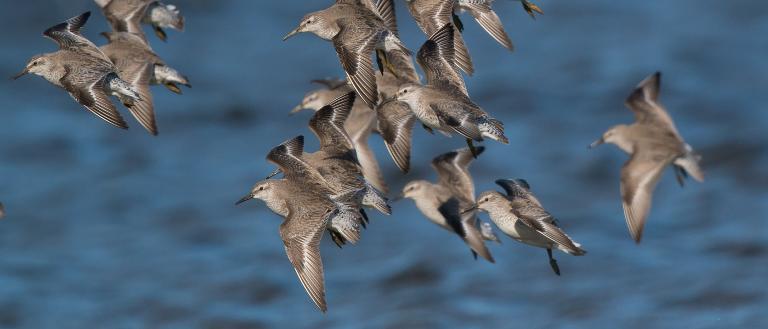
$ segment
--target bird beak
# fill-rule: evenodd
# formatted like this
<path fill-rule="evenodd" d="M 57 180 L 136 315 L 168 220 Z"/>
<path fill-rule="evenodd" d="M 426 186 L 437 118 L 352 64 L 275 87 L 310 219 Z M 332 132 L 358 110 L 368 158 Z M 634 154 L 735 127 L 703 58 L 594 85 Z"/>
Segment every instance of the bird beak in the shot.
<path fill-rule="evenodd" d="M 14 80 L 15 80 L 21 77 L 22 76 L 26 75 L 28 72 L 28 68 L 25 68 L 23 71 L 16 75 L 11 78 Z"/>
<path fill-rule="evenodd" d="M 590 149 L 594 148 L 604 143 L 604 139 L 602 138 L 599 139 L 591 143 L 588 147 Z"/>
<path fill-rule="evenodd" d="M 272 172 L 266 177 L 265 178 L 265 179 L 269 179 L 277 175 L 282 171 L 278 168 L 279 169 L 276 169 Z"/>
<path fill-rule="evenodd" d="M 238 205 L 246 201 L 253 199 L 253 194 L 249 193 L 249 194 L 243 197 L 236 202 L 235 205 Z"/>
<path fill-rule="evenodd" d="M 304 104 L 302 103 L 293 108 L 289 113 L 289 115 L 292 115 L 305 109 Z"/>
<path fill-rule="evenodd" d="M 298 27 L 284 36 L 282 40 L 285 41 L 289 38 L 301 32 L 301 26 Z"/>
<path fill-rule="evenodd" d="M 465 214 L 476 210 L 479 208 L 477 207 L 479 206 L 475 205 L 471 207 L 462 211 L 461 214 Z"/>

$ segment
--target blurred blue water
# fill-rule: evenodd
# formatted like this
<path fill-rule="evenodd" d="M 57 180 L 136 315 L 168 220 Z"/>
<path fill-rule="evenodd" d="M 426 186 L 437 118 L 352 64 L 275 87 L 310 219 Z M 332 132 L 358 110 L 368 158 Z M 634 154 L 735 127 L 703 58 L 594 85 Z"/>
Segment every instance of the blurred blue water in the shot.
<path fill-rule="evenodd" d="M 569 233 L 590 251 L 584 258 L 557 254 L 563 277 L 551 274 L 544 251 L 523 246 L 505 238 L 503 245 L 491 245 L 497 264 L 474 261 L 461 242 L 422 218 L 411 202 L 397 203 L 392 217 L 375 216 L 359 245 L 339 250 L 329 243 L 322 244 L 330 313 L 318 313 L 295 278 L 276 231 L 281 220 L 256 202 L 235 208 L 232 203 L 273 168 L 262 159 L 271 146 L 298 134 L 310 134 L 304 123 L 310 114 L 291 117 L 285 115 L 311 86 L 308 80 L 342 74 L 330 44 L 307 34 L 283 43 L 280 39 L 307 12 L 327 6 L 318 1 L 176 1 L 188 18 L 185 33 L 170 32 L 167 45 L 150 36 L 154 48 L 166 61 L 189 75 L 194 87 L 179 96 L 154 88 L 161 136 L 149 137 L 134 121 L 129 132 L 112 128 L 81 109 L 62 91 L 37 78 L 0 79 L 0 196 L 9 214 L 0 224 L 0 328 L 245 328 L 300 327 L 381 328 L 536 328 L 669 327 L 702 328 L 768 327 L 768 255 L 766 146 L 768 65 L 764 59 L 768 50 L 768 2 L 699 0 L 618 2 L 606 0 L 538 1 L 547 14 L 532 22 L 513 0 L 495 3 L 518 50 L 508 54 L 467 17 L 465 36 L 478 72 L 466 82 L 476 102 L 505 122 L 511 145 L 492 144 L 472 168 L 479 191 L 494 188 L 492 181 L 501 177 L 524 177 Z M 589 151 L 585 147 L 611 125 L 633 120 L 622 100 L 639 80 L 656 70 L 664 71 L 662 98 L 688 142 L 702 152 L 708 181 L 679 188 L 671 174 L 666 174 L 657 189 L 643 244 L 636 247 L 627 235 L 618 194 L 619 168 L 627 157 L 611 146 Z M 20 71 L 29 56 L 56 48 L 39 34 L 50 25 L 86 10 L 97 10 L 91 0 L 14 2 L 13 10 L 0 11 L 5 33 L 0 34 L 0 77 Z M 432 136 L 416 129 L 412 173 L 403 176 L 395 168 L 377 135 L 370 139 L 393 190 L 414 178 L 435 179 L 427 163 L 436 154 L 462 146 L 462 140 Z M 414 50 L 425 40 L 400 2 L 398 14 L 404 41 Z M 100 15 L 94 15 L 84 33 L 95 41 L 108 26 Z"/>

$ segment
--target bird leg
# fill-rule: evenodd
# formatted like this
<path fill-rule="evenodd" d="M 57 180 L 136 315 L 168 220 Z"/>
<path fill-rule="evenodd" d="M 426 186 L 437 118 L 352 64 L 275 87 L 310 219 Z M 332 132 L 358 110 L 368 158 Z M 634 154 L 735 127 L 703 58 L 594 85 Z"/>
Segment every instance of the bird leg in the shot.
<path fill-rule="evenodd" d="M 153 26 L 153 29 L 155 33 L 159 39 L 165 42 L 167 38 L 167 36 L 163 29 L 161 27 L 157 26 Z"/>
<path fill-rule="evenodd" d="M 396 77 L 399 78 L 394 66 L 388 59 L 387 53 L 383 50 L 377 49 L 376 54 L 377 63 L 381 74 L 383 75 L 385 69 Z"/>
<path fill-rule="evenodd" d="M 369 219 L 364 209 L 360 208 L 360 210 L 359 211 L 363 220 L 361 222 L 361 226 L 362 224 L 363 228 L 367 228 L 365 224 L 369 223 Z"/>
<path fill-rule="evenodd" d="M 338 233 L 333 231 L 334 230 L 329 230 L 329 233 L 331 237 L 333 242 L 340 248 L 345 244 L 344 238 Z"/>
<path fill-rule="evenodd" d="M 459 17 L 454 13 L 452 13 L 452 19 L 455 26 L 461 34 L 463 32 L 464 28 L 463 23 Z"/>
<path fill-rule="evenodd" d="M 434 133 L 433 129 L 425 124 L 422 124 L 422 126 L 425 130 L 431 134 L 435 134 Z"/>
<path fill-rule="evenodd" d="M 470 250 L 472 254 L 474 259 L 476 260 L 478 259 L 478 255 L 474 250 L 470 249 Z"/>
<path fill-rule="evenodd" d="M 676 178 L 678 182 L 681 187 L 684 187 L 684 182 L 687 177 L 688 177 L 687 173 L 684 168 L 680 167 L 681 166 L 674 165 L 673 167 L 675 172 Z"/>
<path fill-rule="evenodd" d="M 544 14 L 541 8 L 527 0 L 521 0 L 522 5 L 525 11 L 534 19 L 536 18 L 535 13 Z"/>
<path fill-rule="evenodd" d="M 476 159 L 478 155 L 478 152 L 474 144 L 472 139 L 468 138 L 466 138 L 466 140 L 468 147 L 471 152 L 472 156 Z"/>
<path fill-rule="evenodd" d="M 177 94 L 182 94 L 182 92 L 181 90 L 175 83 L 171 82 L 166 82 L 164 85 L 166 88 L 173 92 Z"/>
<path fill-rule="evenodd" d="M 552 253 L 552 249 L 548 248 L 547 247 L 547 252 L 549 260 L 550 265 L 555 273 L 556 275 L 560 276 L 560 270 L 556 260 L 553 258 Z"/>
<path fill-rule="evenodd" d="M 384 66 L 382 57 L 384 56 L 383 52 L 381 50 L 377 49 L 376 52 L 376 59 L 377 65 L 381 74 L 383 75 L 384 71 Z"/>

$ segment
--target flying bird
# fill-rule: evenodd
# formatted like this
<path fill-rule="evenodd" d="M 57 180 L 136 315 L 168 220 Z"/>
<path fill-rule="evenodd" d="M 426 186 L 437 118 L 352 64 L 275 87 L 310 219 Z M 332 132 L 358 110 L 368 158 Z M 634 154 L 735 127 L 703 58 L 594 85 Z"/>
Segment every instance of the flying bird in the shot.
<path fill-rule="evenodd" d="M 626 221 L 630 234 L 637 244 L 641 241 L 644 225 L 650 211 L 653 192 L 666 166 L 673 165 L 678 181 L 682 187 L 685 177 L 690 176 L 701 183 L 704 179 L 704 174 L 699 164 L 701 157 L 683 139 L 670 116 L 658 100 L 660 88 L 661 73 L 657 72 L 639 83 L 624 104 L 635 113 L 635 122 L 629 125 L 620 124 L 610 128 L 602 137 L 591 144 L 590 149 L 604 143 L 612 143 L 631 156 L 621 169 L 621 190 L 622 204 Z"/>

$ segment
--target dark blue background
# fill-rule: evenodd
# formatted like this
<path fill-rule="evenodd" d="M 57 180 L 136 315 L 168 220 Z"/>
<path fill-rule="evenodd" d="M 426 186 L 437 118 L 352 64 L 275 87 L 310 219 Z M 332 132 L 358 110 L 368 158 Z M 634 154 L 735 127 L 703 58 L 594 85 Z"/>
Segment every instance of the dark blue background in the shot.
<path fill-rule="evenodd" d="M 496 177 L 524 177 L 566 230 L 590 252 L 582 258 L 557 253 L 563 276 L 551 274 L 544 251 L 503 238 L 504 245 L 491 245 L 497 264 L 473 260 L 464 244 L 424 219 L 409 200 L 395 204 L 392 217 L 375 215 L 360 245 L 339 250 L 327 241 L 322 242 L 329 312 L 323 316 L 309 301 L 286 258 L 277 232 L 280 219 L 256 201 L 236 208 L 232 203 L 273 168 L 263 159 L 270 147 L 298 134 L 312 135 L 305 126 L 310 113 L 289 117 L 287 113 L 311 87 L 308 80 L 342 74 L 332 45 L 308 34 L 281 41 L 305 13 L 327 6 L 317 1 L 176 1 L 188 20 L 185 33 L 169 32 L 169 43 L 163 43 L 148 31 L 153 47 L 168 63 L 189 75 L 194 87 L 181 96 L 154 88 L 160 136 L 151 138 L 132 118 L 130 131 L 116 130 L 82 109 L 64 93 L 38 77 L 0 80 L 0 196 L 9 214 L 0 224 L 0 328 L 257 328 L 262 327 L 425 328 L 641 328 L 664 327 L 699 328 L 768 327 L 768 278 L 766 135 L 768 2 L 744 0 L 618 1 L 602 0 L 539 0 L 546 14 L 533 22 L 515 1 L 497 1 L 496 8 L 518 50 L 511 54 L 498 45 L 467 16 L 465 38 L 476 65 L 476 75 L 466 80 L 474 101 L 505 123 L 511 145 L 492 143 L 472 168 L 479 192 L 491 188 Z M 585 147 L 611 125 L 634 120 L 622 102 L 636 83 L 657 69 L 664 72 L 661 97 L 687 141 L 702 153 L 708 180 L 680 188 L 668 171 L 657 188 L 643 243 L 636 247 L 626 232 L 618 191 L 619 169 L 627 157 L 611 145 L 588 151 Z M 1 12 L 0 76 L 10 76 L 22 69 L 30 55 L 55 50 L 56 45 L 40 36 L 43 29 L 86 10 L 95 12 L 83 33 L 101 45 L 107 24 L 92 1 L 6 1 Z M 395 192 L 411 179 L 435 177 L 427 162 L 439 153 L 463 146 L 463 140 L 432 136 L 416 128 L 412 173 L 399 174 L 377 135 L 370 140 Z M 425 38 L 400 2 L 397 10 L 404 42 L 416 50 Z M 308 150 L 318 145 L 311 137 Z"/>

